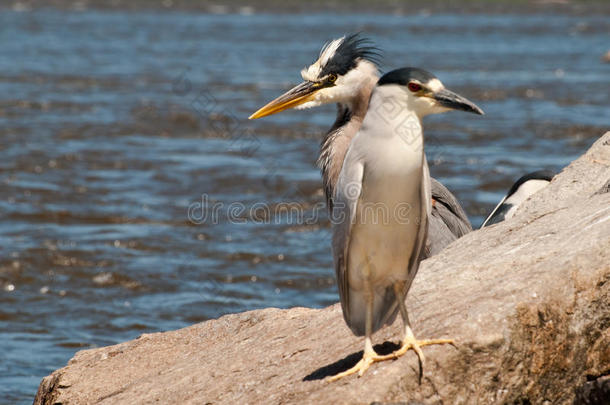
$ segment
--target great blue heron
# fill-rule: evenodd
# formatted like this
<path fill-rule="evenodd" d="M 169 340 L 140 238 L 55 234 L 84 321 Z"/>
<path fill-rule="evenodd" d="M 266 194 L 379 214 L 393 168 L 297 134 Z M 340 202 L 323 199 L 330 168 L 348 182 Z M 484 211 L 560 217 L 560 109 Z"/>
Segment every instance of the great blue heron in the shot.
<path fill-rule="evenodd" d="M 365 337 L 364 356 L 354 367 L 330 378 L 335 380 L 357 372 L 362 375 L 373 362 L 395 358 L 413 349 L 419 357 L 421 377 L 424 359 L 420 346 L 453 342 L 446 339 L 417 341 L 413 335 L 405 302 L 406 295 L 417 272 L 425 245 L 431 209 L 431 197 L 428 167 L 423 148 L 424 141 L 422 123 L 423 117 L 453 109 L 483 114 L 482 110 L 472 102 L 450 91 L 431 73 L 415 68 L 404 68 L 389 72 L 380 79 L 372 93 L 367 112 L 360 129 L 349 145 L 334 191 L 333 218 L 333 254 L 344 319 L 354 334 Z M 373 349 L 371 335 L 385 324 L 392 323 L 399 310 L 405 326 L 405 335 L 400 348 L 390 355 L 380 356 Z M 391 214 L 381 220 L 370 214 L 369 207 L 381 207 Z"/>
<path fill-rule="evenodd" d="M 302 70 L 303 82 L 261 108 L 249 117 L 253 119 L 263 117 L 291 108 L 303 109 L 330 103 L 337 103 L 337 117 L 333 125 L 323 138 L 318 163 L 322 173 L 325 194 L 329 211 L 332 212 L 334 192 L 345 155 L 352 140 L 358 131 L 366 114 L 372 90 L 379 78 L 378 65 L 379 53 L 369 40 L 358 34 L 351 34 L 329 42 L 323 47 L 317 60 L 311 65 Z M 471 231 L 472 227 L 466 214 L 455 197 L 443 184 L 431 178 L 432 211 L 424 258 L 437 253 L 454 240 Z"/>
<path fill-rule="evenodd" d="M 556 174 L 549 170 L 539 170 L 525 175 L 520 178 L 512 185 L 507 194 L 499 203 L 484 221 L 481 228 L 501 222 L 512 217 L 520 205 L 531 196 L 549 184 L 552 179 Z"/>

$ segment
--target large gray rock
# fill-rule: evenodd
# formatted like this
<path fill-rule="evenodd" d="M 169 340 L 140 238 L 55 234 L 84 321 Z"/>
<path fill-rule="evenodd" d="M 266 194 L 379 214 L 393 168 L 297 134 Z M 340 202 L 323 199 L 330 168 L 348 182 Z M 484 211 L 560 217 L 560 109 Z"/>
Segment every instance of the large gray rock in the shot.
<path fill-rule="evenodd" d="M 363 340 L 352 335 L 344 323 L 338 304 L 321 310 L 298 308 L 288 310 L 268 309 L 231 315 L 171 332 L 144 335 L 135 340 L 110 347 L 81 351 L 65 366 L 42 380 L 35 404 L 60 404 L 209 403 L 360 403 L 385 402 L 466 404 L 515 403 L 523 404 L 600 403 L 609 399 L 610 384 L 610 132 L 597 141 L 590 150 L 560 173 L 550 185 L 529 199 L 512 220 L 464 236 L 440 254 L 424 262 L 408 298 L 416 335 L 421 338 L 454 337 L 458 346 L 424 347 L 427 358 L 423 379 L 418 383 L 416 357 L 412 352 L 397 360 L 374 364 L 362 378 L 352 376 L 331 384 L 322 379 L 354 364 L 360 358 Z M 375 342 L 386 342 L 379 350 L 387 353 L 401 337 L 401 324 L 397 322 L 374 335 Z"/>

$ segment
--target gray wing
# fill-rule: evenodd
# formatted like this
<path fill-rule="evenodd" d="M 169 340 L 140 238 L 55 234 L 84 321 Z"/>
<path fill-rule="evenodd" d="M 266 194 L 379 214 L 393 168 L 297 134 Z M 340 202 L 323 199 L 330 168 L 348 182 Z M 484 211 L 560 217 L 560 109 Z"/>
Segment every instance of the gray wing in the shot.
<path fill-rule="evenodd" d="M 438 253 L 455 240 L 472 231 L 472 226 L 465 212 L 459 203 L 457 199 L 447 188 L 434 178 L 430 178 L 431 190 L 432 197 L 435 201 L 431 211 L 428 238 L 425 255 L 426 258 Z"/>
<path fill-rule="evenodd" d="M 364 171 L 364 167 L 362 163 L 353 161 L 348 164 L 345 164 L 339 176 L 335 190 L 334 201 L 331 215 L 332 227 L 332 247 L 334 263 L 342 308 L 345 320 L 350 319 L 348 297 L 349 299 L 349 291 L 347 269 L 347 252 L 349 247 L 350 235 L 353 223 L 356 215 L 356 211 L 362 188 L 362 180 Z M 348 157 L 344 160 L 348 163 Z"/>
<path fill-rule="evenodd" d="M 410 260 L 408 278 L 405 290 L 404 291 L 405 295 L 409 290 L 413 280 L 417 274 L 420 262 L 425 258 L 426 246 L 426 242 L 428 238 L 429 220 L 432 208 L 431 205 L 431 187 L 429 169 L 425 155 L 424 154 L 423 163 L 422 184 L 420 194 L 422 208 L 424 209 L 420 218 L 415 246 Z"/>
<path fill-rule="evenodd" d="M 437 210 L 438 216 L 442 218 L 450 231 L 458 238 L 472 231 L 472 226 L 465 212 L 455 196 L 441 183 L 437 180 L 431 177 L 431 194 L 436 203 L 432 211 L 433 215 Z"/>

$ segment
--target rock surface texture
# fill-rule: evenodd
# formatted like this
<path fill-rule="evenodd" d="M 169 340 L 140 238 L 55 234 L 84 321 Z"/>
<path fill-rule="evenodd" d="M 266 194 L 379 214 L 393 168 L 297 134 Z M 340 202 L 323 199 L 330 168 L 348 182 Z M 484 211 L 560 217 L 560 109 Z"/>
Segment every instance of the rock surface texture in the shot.
<path fill-rule="evenodd" d="M 421 338 L 454 338 L 457 346 L 423 347 L 427 359 L 422 380 L 418 381 L 416 356 L 411 352 L 397 360 L 374 364 L 363 377 L 352 376 L 330 384 L 324 378 L 354 365 L 361 355 L 363 340 L 352 335 L 344 322 L 338 304 L 324 309 L 295 308 L 287 310 L 267 309 L 229 315 L 176 331 L 143 335 L 138 339 L 113 346 L 78 352 L 67 366 L 42 379 L 34 404 L 134 404 L 139 403 L 224 404 L 336 403 L 483 404 L 501 403 L 532 404 L 610 403 L 610 131 L 585 154 L 558 174 L 549 186 L 530 198 L 511 220 L 466 235 L 438 255 L 424 262 L 407 299 L 415 334 Z M 386 353 L 395 348 L 403 332 L 399 321 L 373 335 L 378 351 Z"/>

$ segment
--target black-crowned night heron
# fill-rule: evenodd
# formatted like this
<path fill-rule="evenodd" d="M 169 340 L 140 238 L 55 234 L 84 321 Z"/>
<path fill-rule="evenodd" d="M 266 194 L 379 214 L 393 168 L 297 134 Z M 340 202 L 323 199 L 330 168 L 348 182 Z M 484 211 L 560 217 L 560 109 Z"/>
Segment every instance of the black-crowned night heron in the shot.
<path fill-rule="evenodd" d="M 406 295 L 418 270 L 425 244 L 431 209 L 431 198 L 429 172 L 425 156 L 422 117 L 455 109 L 483 115 L 482 110 L 470 101 L 444 88 L 443 84 L 432 74 L 418 68 L 403 68 L 386 73 L 378 82 L 372 93 L 367 112 L 360 129 L 349 145 L 334 191 L 332 240 L 334 260 L 344 319 L 355 335 L 365 337 L 364 356 L 354 367 L 330 378 L 335 380 L 357 372 L 362 375 L 373 362 L 396 358 L 412 348 L 419 357 L 421 376 L 424 358 L 420 346 L 453 342 L 446 339 L 416 340 L 412 331 L 405 302 Z M 372 334 L 384 325 L 393 322 L 399 310 L 405 326 L 405 335 L 400 348 L 390 355 L 381 356 L 374 351 L 371 339 Z M 381 218 L 373 214 L 380 211 L 389 214 Z"/>
<path fill-rule="evenodd" d="M 513 217 L 519 206 L 531 196 L 543 188 L 547 186 L 555 175 L 555 173 L 549 170 L 539 170 L 525 175 L 520 178 L 512 185 L 507 194 L 499 203 L 484 221 L 480 228 L 492 225 Z"/>
<path fill-rule="evenodd" d="M 330 103 L 337 103 L 337 119 L 322 141 L 318 164 L 322 172 L 323 182 L 328 208 L 332 212 L 334 190 L 350 143 L 358 131 L 366 114 L 372 90 L 379 78 L 378 65 L 379 52 L 369 40 L 358 34 L 352 34 L 329 42 L 323 47 L 317 60 L 301 72 L 304 82 L 272 101 L 251 115 L 251 119 L 267 116 L 290 108 L 303 109 Z M 472 227 L 464 211 L 455 197 L 444 185 L 432 178 L 431 182 L 432 204 L 432 214 L 430 218 L 430 228 L 423 258 L 436 254 L 454 240 L 471 231 Z"/>

